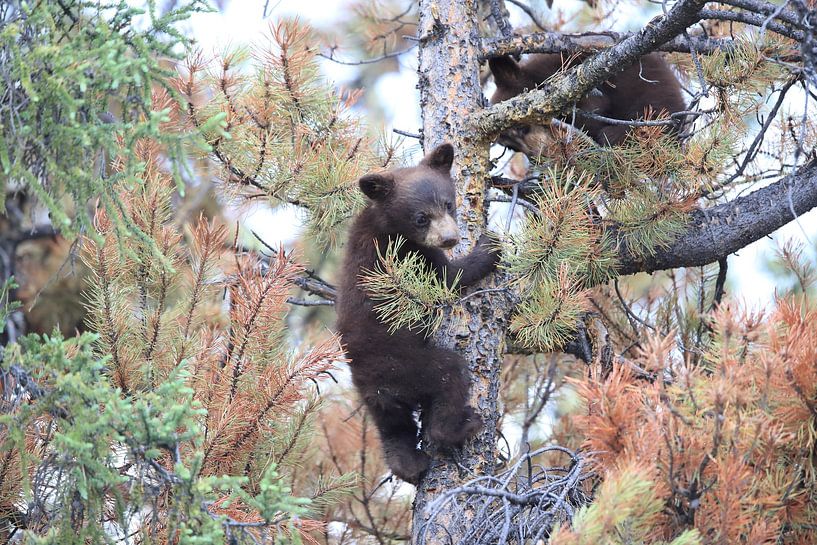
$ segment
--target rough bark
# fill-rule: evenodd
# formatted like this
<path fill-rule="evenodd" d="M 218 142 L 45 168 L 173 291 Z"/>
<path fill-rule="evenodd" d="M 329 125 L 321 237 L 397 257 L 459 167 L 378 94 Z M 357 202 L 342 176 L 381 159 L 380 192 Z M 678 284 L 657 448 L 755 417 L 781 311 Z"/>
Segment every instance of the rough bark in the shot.
<path fill-rule="evenodd" d="M 421 0 L 419 27 L 419 83 L 423 121 L 424 148 L 429 149 L 444 141 L 453 143 L 456 151 L 453 172 L 457 185 L 461 243 L 454 251 L 456 256 L 468 252 L 485 225 L 485 191 L 489 170 L 487 141 L 479 139 L 467 123 L 468 115 L 482 107 L 482 93 L 479 77 L 480 36 L 478 30 L 477 2 L 473 0 Z M 430 525 L 426 523 L 426 506 L 442 491 L 460 485 L 475 474 L 489 474 L 494 470 L 499 373 L 510 304 L 497 293 L 486 293 L 469 298 L 463 309 L 448 317 L 436 342 L 457 349 L 468 361 L 472 378 L 471 402 L 485 422 L 484 430 L 453 458 L 451 453 L 436 453 L 433 444 L 429 445 L 434 458 L 433 466 L 418 487 L 414 507 L 412 543 L 420 543 L 419 534 L 425 530 L 424 543 L 456 542 L 463 529 L 446 526 L 452 519 L 446 512 L 440 513 Z M 488 281 L 497 284 L 498 278 Z"/>
<path fill-rule="evenodd" d="M 692 212 L 685 232 L 677 237 L 674 243 L 651 256 L 637 257 L 630 252 L 625 244 L 620 245 L 618 273 L 622 275 L 683 267 L 698 266 L 716 262 L 796 219 L 802 214 L 817 207 L 817 161 L 811 161 L 792 174 L 764 188 L 715 207 Z"/>
<path fill-rule="evenodd" d="M 6 201 L 5 214 L 0 214 L 0 288 L 4 285 L 15 275 L 17 247 L 22 241 L 55 235 L 52 228 L 28 229 L 24 227 L 25 222 L 24 203 L 26 198 L 23 192 L 12 195 L 6 195 Z M 7 318 L 0 332 L 0 348 L 7 345 L 26 333 L 25 317 L 20 309 L 11 313 Z M 8 300 L 0 300 L 0 306 L 16 299 L 14 289 L 8 295 Z"/>
<path fill-rule="evenodd" d="M 707 0 L 680 0 L 663 16 L 656 17 L 641 30 L 614 46 L 592 57 L 575 68 L 558 77 L 550 84 L 540 89 L 521 94 L 513 98 L 472 114 L 470 121 L 476 132 L 489 140 L 502 131 L 522 122 L 544 122 L 560 112 L 564 111 L 588 92 L 611 76 L 636 62 L 638 58 L 666 43 L 682 33 L 686 28 L 699 20 L 699 13 Z"/>
<path fill-rule="evenodd" d="M 636 33 L 620 33 L 612 32 L 569 34 L 557 32 L 542 32 L 483 40 L 482 57 L 486 59 L 494 56 L 511 55 L 517 55 L 523 53 L 563 53 L 568 54 L 580 52 L 593 52 L 609 48 L 634 36 Z M 691 37 L 678 36 L 656 48 L 657 51 L 689 53 L 693 45 L 698 53 L 709 54 L 722 49 L 732 47 L 733 40 L 701 37 Z"/>

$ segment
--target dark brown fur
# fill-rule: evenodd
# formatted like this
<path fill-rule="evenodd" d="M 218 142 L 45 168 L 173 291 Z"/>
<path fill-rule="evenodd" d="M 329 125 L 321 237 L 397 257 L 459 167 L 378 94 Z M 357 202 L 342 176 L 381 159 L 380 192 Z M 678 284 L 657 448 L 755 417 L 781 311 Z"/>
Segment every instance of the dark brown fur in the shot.
<path fill-rule="evenodd" d="M 667 64 L 659 54 L 654 53 L 642 57 L 639 62 L 610 78 L 577 104 L 577 108 L 611 118 L 623 120 L 651 118 L 683 111 L 685 106 L 679 82 Z M 492 103 L 500 102 L 537 87 L 557 72 L 580 63 L 585 58 L 575 57 L 565 62 L 560 54 L 539 54 L 530 56 L 524 63 L 516 63 L 511 57 L 498 57 L 490 59 L 489 63 L 497 88 L 491 99 Z M 572 113 L 559 118 L 587 132 L 597 143 L 604 145 L 617 145 L 623 141 L 631 127 L 620 125 L 613 125 L 583 117 L 578 111 L 574 121 Z M 499 141 L 512 148 L 529 154 L 541 148 L 534 140 L 543 136 L 534 134 L 530 125 L 508 131 Z"/>
<path fill-rule="evenodd" d="M 447 231 L 447 226 L 453 225 L 455 192 L 450 175 L 453 153 L 451 145 L 443 144 L 428 154 L 418 166 L 365 176 L 358 181 L 361 189 L 372 201 L 355 219 L 350 229 L 337 298 L 338 328 L 350 359 L 353 382 L 378 428 L 387 463 L 396 476 L 408 482 L 416 483 L 429 464 L 429 456 L 417 449 L 418 429 L 412 412 L 421 408 L 423 425 L 434 442 L 442 446 L 457 447 L 481 428 L 482 422 L 467 402 L 469 382 L 465 360 L 455 352 L 433 346 L 421 333 L 400 329 L 391 335 L 373 311 L 373 302 L 359 286 L 359 277 L 365 269 L 373 269 L 378 261 L 375 241 L 383 251 L 390 240 L 399 235 L 406 239 L 401 252 L 418 252 L 440 277 L 450 280 L 460 273 L 460 285 L 469 285 L 486 276 L 495 268 L 499 255 L 488 246 L 488 239 L 483 237 L 469 255 L 453 261 L 448 260 L 441 247 L 450 247 L 458 242 L 458 231 Z M 444 227 L 440 236 L 429 235 L 436 222 Z M 417 225 L 421 213 L 429 219 L 429 225 L 424 228 Z M 428 240 L 433 240 L 437 247 L 427 246 Z"/>

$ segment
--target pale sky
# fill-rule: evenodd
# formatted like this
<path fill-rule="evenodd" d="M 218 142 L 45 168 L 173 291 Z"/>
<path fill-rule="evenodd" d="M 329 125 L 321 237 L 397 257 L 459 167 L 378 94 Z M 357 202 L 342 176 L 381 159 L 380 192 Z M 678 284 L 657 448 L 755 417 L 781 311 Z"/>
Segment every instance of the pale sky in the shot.
<path fill-rule="evenodd" d="M 215 51 L 226 45 L 243 45 L 261 39 L 272 21 L 281 16 L 297 16 L 313 26 L 328 28 L 339 17 L 345 0 L 269 0 L 270 14 L 265 20 L 262 16 L 265 0 L 232 0 L 224 13 L 194 15 L 188 26 L 204 51 Z M 798 240 L 813 248 L 817 232 L 817 210 L 800 217 L 799 222 L 792 222 L 771 235 L 774 241 L 766 237 L 729 257 L 729 279 L 738 291 L 737 295 L 754 308 L 764 307 L 773 295 L 775 286 L 771 278 L 761 271 L 763 255 L 774 251 L 775 241 Z M 415 89 L 416 79 L 416 58 L 411 54 L 406 54 L 400 71 L 382 77 L 375 88 L 367 91 L 391 98 L 384 103 L 387 131 L 394 127 L 415 132 L 420 125 L 418 103 Z M 271 214 L 260 212 L 250 216 L 248 222 L 254 229 L 264 229 L 273 239 L 290 240 L 297 234 L 296 217 L 291 213 Z M 324 71 L 331 80 L 341 84 L 349 77 L 350 69 L 327 61 L 324 65 Z M 618 14 L 623 28 L 638 26 L 644 14 Z M 512 19 L 513 23 L 521 22 L 518 11 Z"/>

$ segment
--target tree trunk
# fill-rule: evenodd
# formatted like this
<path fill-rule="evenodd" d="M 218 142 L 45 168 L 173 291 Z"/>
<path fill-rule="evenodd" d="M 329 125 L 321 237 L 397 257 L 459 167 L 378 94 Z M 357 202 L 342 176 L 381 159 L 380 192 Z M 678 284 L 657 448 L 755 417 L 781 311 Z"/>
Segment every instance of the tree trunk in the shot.
<path fill-rule="evenodd" d="M 26 199 L 22 191 L 15 194 L 7 194 L 4 214 L 0 214 L 0 287 L 4 286 L 15 273 L 17 247 L 24 234 L 23 222 L 24 214 L 22 202 Z M 10 314 L 0 328 L 0 346 L 4 347 L 8 344 L 15 341 L 21 336 L 25 334 L 26 325 L 24 316 L 22 311 L 18 309 Z M 0 299 L 0 305 L 5 305 L 16 299 L 14 289 L 7 294 L 7 299 Z"/>
<path fill-rule="evenodd" d="M 451 142 L 455 148 L 454 174 L 457 190 L 461 244 L 453 250 L 456 256 L 468 253 L 485 226 L 486 212 L 484 197 L 490 167 L 488 159 L 489 145 L 467 125 L 468 115 L 482 107 L 482 91 L 479 78 L 480 41 L 476 0 L 420 0 L 419 39 L 419 84 L 423 122 L 424 149 L 429 150 L 443 142 Z M 469 298 L 463 307 L 447 317 L 435 342 L 459 351 L 468 362 L 472 378 L 471 404 L 477 409 L 485 424 L 484 429 L 453 460 L 451 453 L 435 453 L 433 466 L 418 488 L 415 500 L 412 534 L 412 543 L 457 543 L 466 527 L 453 527 L 453 513 L 442 511 L 429 523 L 426 508 L 441 492 L 458 486 L 475 475 L 490 474 L 494 470 L 500 367 L 504 346 L 504 333 L 511 306 L 503 295 L 493 292 Z M 501 273 L 489 281 L 493 284 L 500 282 Z"/>

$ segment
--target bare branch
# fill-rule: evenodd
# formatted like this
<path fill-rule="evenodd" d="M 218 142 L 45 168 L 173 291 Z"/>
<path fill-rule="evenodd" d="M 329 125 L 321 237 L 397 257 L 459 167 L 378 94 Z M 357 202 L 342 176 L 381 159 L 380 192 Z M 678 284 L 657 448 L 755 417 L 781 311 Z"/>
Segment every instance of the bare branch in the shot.
<path fill-rule="evenodd" d="M 581 488 L 582 481 L 591 475 L 584 470 L 584 460 L 580 455 L 562 447 L 550 446 L 523 454 L 505 471 L 496 475 L 482 475 L 457 487 L 446 490 L 426 507 L 420 528 L 415 531 L 418 545 L 435 542 L 426 530 L 440 522 L 437 517 L 446 519 L 445 526 L 461 538 L 455 542 L 475 545 L 505 543 L 537 543 L 548 535 L 555 525 L 570 519 L 577 508 L 590 500 Z M 536 462 L 536 458 L 548 452 L 567 454 L 571 462 L 564 467 L 543 467 Z"/>
<path fill-rule="evenodd" d="M 15 241 L 20 242 L 45 238 L 52 238 L 57 236 L 61 233 L 51 225 L 38 225 L 31 228 L 32 229 L 24 230 Z"/>
<path fill-rule="evenodd" d="M 594 52 L 610 48 L 634 36 L 636 33 L 619 33 L 610 31 L 575 34 L 567 34 L 559 32 L 542 32 L 513 36 L 506 38 L 484 39 L 482 49 L 482 58 L 486 59 L 494 56 L 515 55 L 523 53 L 563 53 Z M 658 51 L 688 53 L 692 44 L 698 53 L 709 54 L 731 48 L 733 43 L 731 39 L 706 38 L 701 36 L 685 37 L 679 35 L 654 49 Z"/>
<path fill-rule="evenodd" d="M 383 55 L 373 58 L 354 61 L 346 61 L 339 59 L 334 56 L 335 48 L 331 48 L 328 54 L 320 52 L 316 55 L 338 64 L 349 66 L 354 66 L 378 63 L 385 60 L 398 57 L 412 50 L 416 47 L 416 43 L 403 49 L 383 54 Z"/>
<path fill-rule="evenodd" d="M 755 159 L 757 151 L 771 125 L 776 118 L 777 114 L 785 99 L 787 93 L 798 80 L 792 79 L 784 84 L 780 92 L 777 100 L 767 115 L 760 130 L 746 152 L 742 162 L 735 172 L 723 185 L 728 185 L 742 175 L 749 163 Z"/>
<path fill-rule="evenodd" d="M 813 160 L 792 174 L 768 186 L 724 204 L 708 209 L 691 212 L 687 229 L 669 246 L 648 257 L 639 257 L 630 252 L 625 241 L 620 239 L 618 273 L 622 275 L 683 267 L 698 266 L 720 261 L 730 254 L 767 235 L 817 206 L 817 161 Z"/>
<path fill-rule="evenodd" d="M 507 9 L 505 8 L 503 0 L 490 0 L 490 4 L 491 16 L 498 30 L 504 37 L 508 37 L 512 35 L 512 28 L 507 18 Z"/>
<path fill-rule="evenodd" d="M 311 294 L 323 298 L 325 302 L 293 300 L 287 302 L 303 306 L 310 306 L 333 305 L 336 298 L 336 288 L 316 275 L 314 271 L 306 270 L 304 274 L 293 279 L 293 283 L 299 288 Z M 251 231 L 255 237 L 273 256 L 277 256 L 278 250 L 268 243 L 254 231 Z"/>
<path fill-rule="evenodd" d="M 391 130 L 396 134 L 410 138 L 412 138 L 420 140 L 422 139 L 422 134 L 420 133 L 415 133 L 395 128 Z"/>
<path fill-rule="evenodd" d="M 771 20 L 766 16 L 749 12 L 742 12 L 718 10 L 707 10 L 700 10 L 700 15 L 701 19 L 705 19 L 724 20 L 738 22 L 758 27 L 766 28 L 783 36 L 790 38 L 799 42 L 803 40 L 804 36 L 802 32 L 791 28 L 777 21 Z"/>
<path fill-rule="evenodd" d="M 756 13 L 761 14 L 778 19 L 781 21 L 802 29 L 803 27 L 802 23 L 798 17 L 793 11 L 784 9 L 786 6 L 786 2 L 782 5 L 777 5 L 759 0 L 723 0 L 722 3 Z"/>
<path fill-rule="evenodd" d="M 321 299 L 315 300 L 300 299 L 289 297 L 286 302 L 293 305 L 309 307 L 322 306 L 334 306 L 335 302 L 332 300 Z"/>
<path fill-rule="evenodd" d="M 542 22 L 538 18 L 532 8 L 519 0 L 506 0 L 511 4 L 515 6 L 525 13 L 538 28 L 544 31 L 547 29 Z"/>

